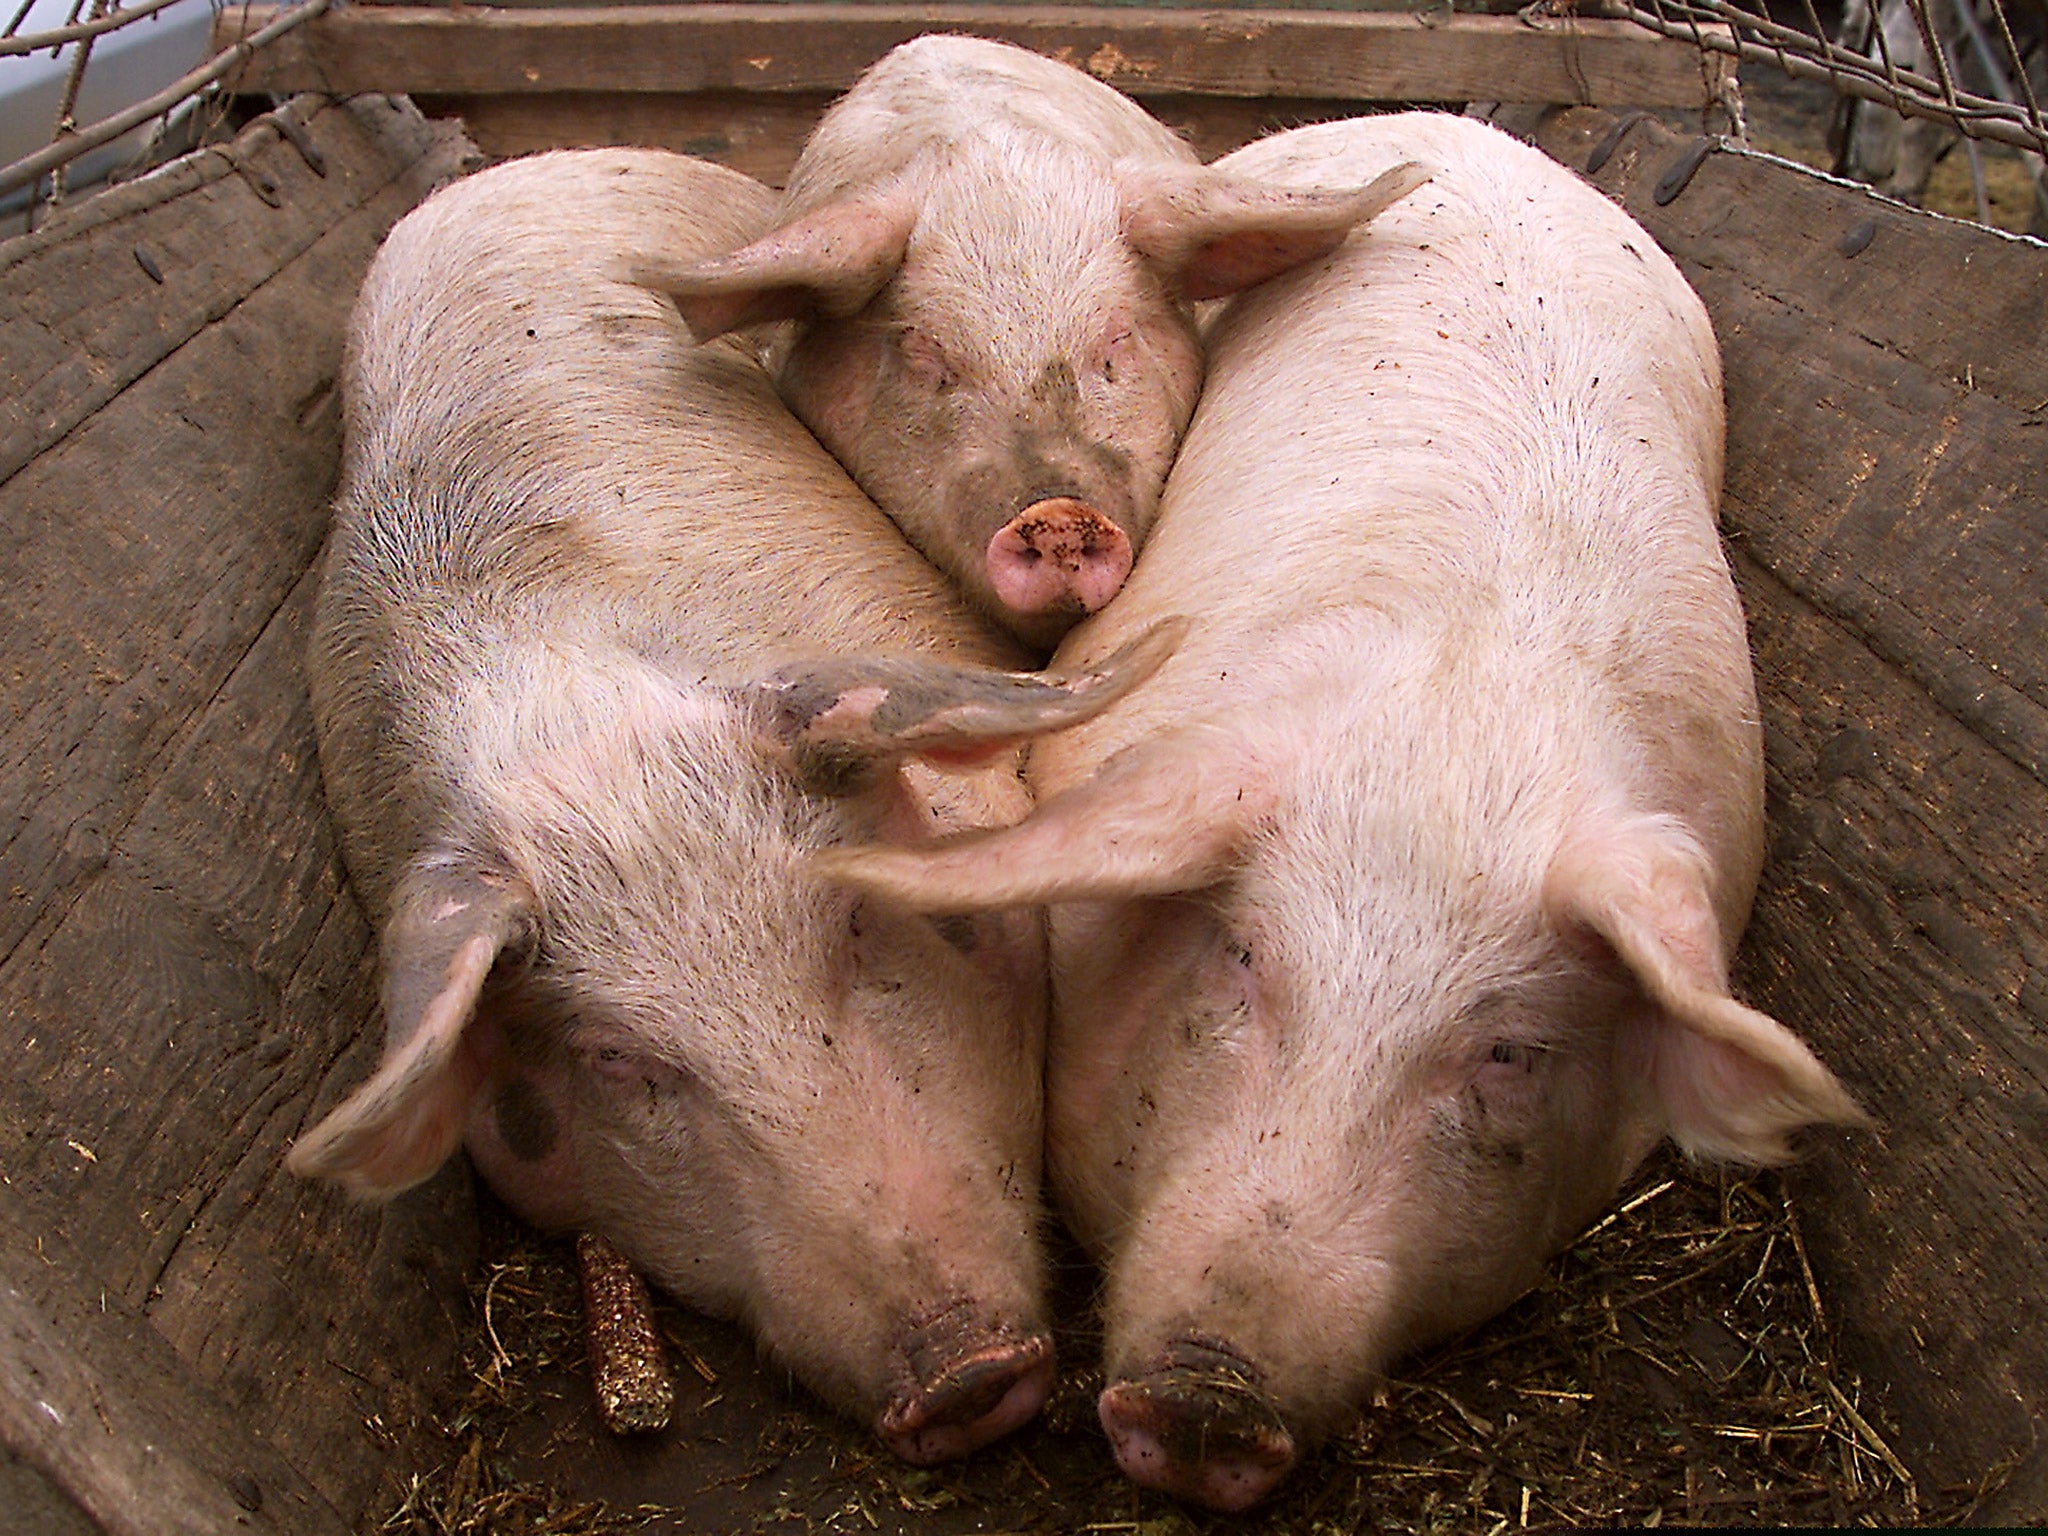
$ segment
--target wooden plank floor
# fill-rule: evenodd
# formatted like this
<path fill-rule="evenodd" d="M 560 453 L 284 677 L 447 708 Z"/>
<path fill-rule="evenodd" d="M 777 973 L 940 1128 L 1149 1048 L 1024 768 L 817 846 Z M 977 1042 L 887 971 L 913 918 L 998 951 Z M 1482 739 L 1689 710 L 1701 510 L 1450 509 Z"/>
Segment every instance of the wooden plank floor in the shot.
<path fill-rule="evenodd" d="M 156 1413 L 162 1445 L 186 1445 L 179 1423 L 241 1426 L 248 1483 L 224 1489 L 243 1525 L 267 1507 L 276 1530 L 345 1530 L 390 1501 L 395 1447 L 425 1458 L 419 1382 L 447 1385 L 449 1307 L 459 1304 L 469 1206 L 459 1171 L 424 1199 L 370 1212 L 284 1177 L 278 1159 L 292 1134 L 366 1072 L 378 1049 L 370 932 L 348 895 L 323 803 L 300 665 L 313 559 L 324 533 L 340 435 L 334 388 L 344 319 L 369 258 L 392 223 L 458 166 L 466 147 L 405 104 L 369 98 L 330 107 L 306 98 L 240 136 L 0 248 L 0 553 L 10 577 L 0 590 L 0 1040 L 13 1067 L 0 1083 L 0 1256 L 14 1269 L 60 1247 L 78 1258 L 80 1288 L 108 1300 L 97 1333 L 60 1330 L 78 1358 L 0 1361 L 0 1399 L 27 1391 L 21 1371 L 98 1374 L 120 1328 L 153 1330 L 185 1373 L 119 1383 L 121 1434 Z M 218 1460 L 79 1456 L 78 1435 L 33 1418 L 0 1422 L 0 1440 L 68 1499 L 119 1530 L 121 1509 L 201 1510 Z"/>
<path fill-rule="evenodd" d="M 1810 1039 L 1879 1119 L 1875 1133 L 1836 1139 L 1798 1173 L 1808 1242 L 1848 1355 L 1862 1366 L 1873 1407 L 1904 1436 L 1898 1448 L 1927 1485 L 1971 1483 L 2005 1461 L 2013 1516 L 2048 1514 L 2048 1300 L 2048 708 L 2048 248 L 1937 218 L 1757 156 L 1709 153 L 1681 191 L 1674 184 L 1698 142 L 1643 120 L 1628 129 L 1593 178 L 1659 238 L 1706 300 L 1724 349 L 1730 437 L 1724 520 L 1749 616 L 1767 727 L 1771 853 L 1739 973 L 1750 995 Z M 1549 118 L 1538 139 L 1563 162 L 1581 168 L 1625 119 L 1574 110 Z"/>
<path fill-rule="evenodd" d="M 471 1240 L 466 1186 L 457 1175 L 379 1214 L 285 1180 L 276 1167 L 284 1143 L 365 1072 L 376 1048 L 370 934 L 348 896 L 320 798 L 298 660 L 340 428 L 332 388 L 346 306 L 382 232 L 458 162 L 459 147 L 406 109 L 368 99 L 303 115 L 313 157 L 270 129 L 92 203 L 46 233 L 0 248 L 0 545 L 11 579 L 0 588 L 0 1037 L 17 1064 L 0 1090 L 0 1282 L 39 1248 L 108 1294 L 108 1322 L 29 1331 L 42 1356 L 0 1353 L 0 1399 L 23 1371 L 82 1369 L 124 1351 L 147 1358 L 115 1410 L 245 1434 L 241 1467 L 283 1529 L 357 1526 L 392 1500 L 392 1470 L 432 1460 L 420 1415 L 451 1364 L 446 1325 Z M 1731 427 L 1726 523 L 1751 620 L 1768 727 L 1773 851 L 1741 970 L 1747 992 L 1808 1036 L 1880 1116 L 1877 1133 L 1830 1140 L 1799 1174 L 1808 1246 L 1870 1411 L 1929 1487 L 1972 1481 L 2016 1455 L 2006 1516 L 2048 1513 L 2048 1459 L 2031 1438 L 2048 1409 L 2048 1341 L 2039 1281 L 2048 1268 L 2048 588 L 2047 260 L 2041 247 L 1948 225 L 1757 157 L 1712 153 L 1680 184 L 1692 141 L 1644 120 L 1629 127 L 1595 174 L 1678 258 L 1707 301 L 1726 351 Z M 0 1487 L 108 1511 L 86 1495 L 145 1485 L 189 1502 L 253 1497 L 201 1443 L 167 1472 L 69 1461 L 0 1413 Z M 1538 140 L 1574 167 L 1613 134 L 1614 114 L 1573 110 L 1545 118 Z"/>

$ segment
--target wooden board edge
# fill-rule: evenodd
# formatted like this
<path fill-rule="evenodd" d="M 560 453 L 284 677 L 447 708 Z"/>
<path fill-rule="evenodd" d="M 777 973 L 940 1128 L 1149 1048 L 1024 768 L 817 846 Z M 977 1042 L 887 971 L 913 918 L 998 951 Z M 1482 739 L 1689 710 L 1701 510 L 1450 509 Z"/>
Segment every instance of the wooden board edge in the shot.
<path fill-rule="evenodd" d="M 13 1191 L 0 1188 L 0 1442 L 102 1530 L 113 1534 L 236 1529 L 282 1536 L 345 1536 L 349 1525 L 259 1433 L 236 1420 L 145 1318 L 100 1284 L 78 1254 Z"/>
<path fill-rule="evenodd" d="M 379 5 L 332 10 L 252 58 L 237 87 L 246 91 L 407 92 L 452 95 L 585 91 L 839 91 L 887 50 L 926 32 L 964 33 L 1006 41 L 1066 60 L 1133 96 L 1194 94 L 1418 101 L 1513 99 L 1699 109 L 1718 101 L 1733 70 L 1728 60 L 1621 20 L 1569 17 L 1543 20 L 1461 13 L 1431 20 L 1406 12 L 1147 11 L 1117 8 L 872 5 L 656 5 L 506 10 Z M 216 19 L 212 46 L 225 50 L 267 22 L 275 7 L 224 9 Z"/>

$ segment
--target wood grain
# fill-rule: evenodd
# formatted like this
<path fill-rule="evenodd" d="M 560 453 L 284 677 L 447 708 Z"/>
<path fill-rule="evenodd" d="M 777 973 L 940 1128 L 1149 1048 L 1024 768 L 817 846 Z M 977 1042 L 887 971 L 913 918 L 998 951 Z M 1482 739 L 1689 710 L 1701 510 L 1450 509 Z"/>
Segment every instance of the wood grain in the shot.
<path fill-rule="evenodd" d="M 1414 101 L 1489 99 L 1699 108 L 1716 99 L 1725 63 L 1626 22 L 1568 17 L 1533 24 L 1512 16 L 1362 12 L 1092 9 L 1088 7 L 939 5 L 705 4 L 509 10 L 380 5 L 333 10 L 278 41 L 255 58 L 238 86 L 244 91 L 399 91 L 445 95 L 574 92 L 837 92 L 887 50 L 924 32 L 946 31 L 1003 39 L 1069 61 L 1135 96 L 1183 94 Z M 215 20 L 214 47 L 223 49 L 266 21 L 273 7 L 230 7 Z"/>
<path fill-rule="evenodd" d="M 6 708 L 0 717 L 0 1031 L 13 1069 L 0 1084 L 0 1167 L 29 1227 L 89 1257 L 91 1289 L 143 1320 L 233 1421 L 253 1426 L 350 1529 L 393 1501 L 395 1468 L 433 1455 L 433 1395 L 447 1388 L 471 1215 L 462 1171 L 380 1212 L 286 1178 L 278 1163 L 292 1134 L 367 1072 L 379 1048 L 370 930 L 347 893 L 323 803 L 300 659 L 341 430 L 333 392 L 344 321 L 368 261 L 390 225 L 474 152 L 407 105 L 365 100 L 302 112 L 325 178 L 269 128 L 237 141 L 233 176 L 174 178 L 110 214 L 90 204 L 0 264 L 0 294 L 52 304 L 49 287 L 105 267 L 99 302 L 42 317 L 88 338 L 121 386 L 0 483 L 0 548 L 11 572 L 0 598 Z M 157 294 L 122 287 L 131 244 L 226 254 L 209 269 L 224 291 L 177 295 L 177 324 L 158 330 Z M 41 378 L 42 319 L 0 337 L 0 376 Z M 90 1511 L 119 1489 L 80 1492 L 75 1477 L 124 1476 L 119 1462 L 67 1463 L 66 1496 Z"/>
<path fill-rule="evenodd" d="M 1928 1486 L 1967 1484 L 2016 1459 L 2015 1495 L 2043 1513 L 2039 1427 L 2048 1413 L 2048 1047 L 2048 525 L 2038 487 L 2048 483 L 2048 250 L 1919 212 L 1758 156 L 1712 152 L 1678 195 L 1659 207 L 1654 190 L 1692 143 L 1647 120 L 1630 127 L 1595 179 L 1675 255 L 1709 306 L 1725 353 L 1730 435 L 1724 521 L 1750 617 L 1767 728 L 1771 854 L 1741 966 L 1748 994 L 1808 1037 L 1879 1118 L 1875 1134 L 1836 1140 L 1797 1174 L 1810 1245 L 1846 1354 L 1864 1370 L 1865 1411 L 1893 1427 L 1898 1449 Z M 1618 126 L 1612 114 L 1566 111 L 1543 124 L 1539 142 L 1575 167 Z"/>
<path fill-rule="evenodd" d="M 554 148 L 623 145 L 663 148 L 714 160 L 776 187 L 783 185 L 813 126 L 833 97 L 827 92 L 754 93 L 721 91 L 689 94 L 575 92 L 417 97 L 421 110 L 431 116 L 458 119 L 479 149 L 493 158 L 507 158 Z M 1205 162 L 1277 129 L 1362 114 L 1371 103 L 1320 98 L 1238 98 L 1183 95 L 1148 96 L 1143 103 L 1150 112 L 1183 135 Z"/>
<path fill-rule="evenodd" d="M 108 1536 L 158 1536 L 165 1532 L 247 1531 L 253 1536 L 346 1536 L 350 1526 L 278 1452 L 195 1376 L 145 1318 L 106 1292 L 66 1241 L 44 1229 L 12 1192 L 0 1186 L 0 1441 L 42 1484 L 38 1510 L 36 1484 L 24 1483 L 6 1517 L 10 1531 L 62 1532 L 67 1511 Z M 36 1525 L 12 1523 L 32 1514 Z"/>

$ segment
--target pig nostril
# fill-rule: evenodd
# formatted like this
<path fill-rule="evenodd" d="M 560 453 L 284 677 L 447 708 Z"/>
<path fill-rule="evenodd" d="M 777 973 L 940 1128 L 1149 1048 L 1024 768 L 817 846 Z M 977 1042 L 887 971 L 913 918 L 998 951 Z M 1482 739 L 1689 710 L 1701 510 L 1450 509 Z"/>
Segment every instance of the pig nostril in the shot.
<path fill-rule="evenodd" d="M 1053 1373 L 1053 1351 L 1049 1338 L 1038 1334 L 1021 1340 L 1008 1340 L 961 1358 L 883 1412 L 876 1433 L 900 1458 L 918 1465 L 929 1465 L 966 1455 L 1021 1426 L 1038 1412 L 1049 1394 Z"/>
<path fill-rule="evenodd" d="M 1219 1510 L 1240 1511 L 1261 1500 L 1287 1476 L 1297 1457 L 1295 1441 L 1269 1402 L 1235 1370 L 1226 1381 L 1204 1381 L 1185 1368 L 1171 1367 L 1144 1379 L 1114 1382 L 1099 1398 L 1098 1413 L 1121 1469 L 1137 1483 Z"/>
<path fill-rule="evenodd" d="M 1066 610 L 1075 617 L 1098 610 L 1120 589 L 1133 561 L 1129 539 L 1115 523 L 1084 502 L 1057 496 L 1027 506 L 992 537 L 985 554 L 986 572 L 998 598 L 1011 612 L 1026 616 Z"/>

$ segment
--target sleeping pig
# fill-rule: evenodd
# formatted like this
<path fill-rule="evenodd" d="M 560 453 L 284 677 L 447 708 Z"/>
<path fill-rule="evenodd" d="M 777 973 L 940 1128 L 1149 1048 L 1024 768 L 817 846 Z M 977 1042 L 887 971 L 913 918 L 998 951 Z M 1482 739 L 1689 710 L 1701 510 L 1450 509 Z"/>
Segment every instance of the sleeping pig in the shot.
<path fill-rule="evenodd" d="M 374 1199 L 423 1180 L 465 1140 L 481 1172 L 515 1210 L 543 1227 L 598 1231 L 677 1298 L 742 1321 L 797 1377 L 914 1463 L 964 1454 L 1034 1414 L 1052 1374 L 1037 1248 L 1044 936 L 1030 914 L 941 923 L 819 881 L 805 856 L 853 838 L 916 844 L 951 829 L 1007 823 L 1028 808 L 1013 744 L 1101 708 L 1155 650 L 1062 683 L 998 672 L 1021 653 L 963 607 L 775 397 L 765 373 L 728 343 L 699 349 L 668 302 L 614 272 L 633 250 L 724 250 L 766 227 L 773 194 L 733 172 L 655 151 L 544 154 L 484 172 L 439 193 L 396 227 L 371 270 L 352 320 L 345 380 L 347 447 L 309 662 L 323 768 L 354 882 L 380 933 L 387 1046 L 377 1073 L 296 1143 L 289 1166 Z M 942 778 L 910 756 L 952 758 L 964 771 Z"/>
<path fill-rule="evenodd" d="M 1223 1510 L 1254 1503 L 1407 1352 L 1486 1318 L 1528 1287 L 1662 1136 L 1701 1158 L 1773 1164 L 1797 1127 L 1862 1118 L 1844 1088 L 1785 1027 L 1731 997 L 1727 976 L 1763 853 L 1761 737 L 1741 612 L 1716 534 L 1723 428 L 1718 352 L 1703 307 L 1654 243 L 1609 201 L 1539 153 L 1471 120 L 1419 112 L 1299 129 L 1249 146 L 1221 163 L 1234 174 L 1304 188 L 1353 185 L 1411 158 L 1434 176 L 1325 265 L 1275 280 L 1218 316 L 1206 393 L 1165 491 L 1157 527 L 1124 595 L 1067 640 L 1058 664 L 1083 669 L 1174 609 L 1200 622 L 1160 673 L 1096 720 L 1033 750 L 1040 809 L 1019 826 L 918 848 L 835 850 L 824 866 L 862 889 L 944 912 L 1054 901 L 1049 1177 L 1074 1227 L 1105 1264 L 1106 1374 L 1099 1413 L 1121 1466 L 1138 1481 Z"/>
<path fill-rule="evenodd" d="M 774 319 L 799 321 L 777 367 L 783 397 L 921 551 L 1020 639 L 1043 648 L 1117 593 L 1154 518 L 1157 494 L 1198 394 L 1204 368 L 1191 308 L 1323 255 L 1413 183 L 1401 172 L 1365 189 L 1301 189 L 1201 167 L 1183 141 L 1120 93 L 1075 68 L 1005 44 L 962 37 L 926 36 L 888 53 L 824 116 L 795 166 L 776 228 L 710 261 L 676 250 L 642 269 L 645 279 L 672 295 L 700 338 Z"/>

